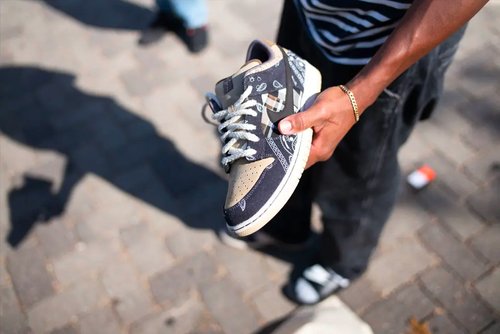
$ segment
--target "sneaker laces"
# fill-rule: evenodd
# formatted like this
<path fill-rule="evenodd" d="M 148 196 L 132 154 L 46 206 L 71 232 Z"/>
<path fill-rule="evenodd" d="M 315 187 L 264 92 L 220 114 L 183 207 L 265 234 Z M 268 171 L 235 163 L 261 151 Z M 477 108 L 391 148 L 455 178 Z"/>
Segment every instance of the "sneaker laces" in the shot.
<path fill-rule="evenodd" d="M 234 161 L 241 158 L 252 158 L 258 151 L 247 146 L 248 142 L 258 142 L 260 137 L 250 132 L 256 130 L 256 126 L 252 124 L 248 124 L 244 116 L 251 116 L 255 117 L 259 114 L 251 108 L 257 105 L 257 101 L 253 100 L 248 100 L 248 96 L 251 94 L 253 87 L 249 86 L 235 103 L 227 108 L 214 113 L 211 117 L 219 123 L 218 130 L 221 135 L 221 139 L 225 144 L 222 148 L 222 153 L 224 156 L 221 161 L 222 165 L 226 168 Z"/>

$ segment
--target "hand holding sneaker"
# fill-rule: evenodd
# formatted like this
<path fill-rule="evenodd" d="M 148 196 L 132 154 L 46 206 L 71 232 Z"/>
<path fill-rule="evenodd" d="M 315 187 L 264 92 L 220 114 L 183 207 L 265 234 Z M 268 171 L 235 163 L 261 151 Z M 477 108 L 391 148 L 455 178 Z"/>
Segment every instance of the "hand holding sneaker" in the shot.
<path fill-rule="evenodd" d="M 338 144 L 356 122 L 353 112 L 353 108 L 349 98 L 338 86 L 325 89 L 317 98 L 312 106 L 303 112 L 292 115 L 282 120 L 279 124 L 279 129 L 282 134 L 292 134 L 297 133 L 309 128 L 313 129 L 313 138 L 310 152 L 306 168 L 307 168 L 320 161 L 326 161 L 331 157 Z M 365 109 L 364 106 L 360 111 Z"/>

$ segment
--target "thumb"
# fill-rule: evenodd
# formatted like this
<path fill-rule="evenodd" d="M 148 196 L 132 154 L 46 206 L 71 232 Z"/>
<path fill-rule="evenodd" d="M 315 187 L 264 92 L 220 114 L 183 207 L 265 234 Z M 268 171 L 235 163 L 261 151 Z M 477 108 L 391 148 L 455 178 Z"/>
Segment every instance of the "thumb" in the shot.
<path fill-rule="evenodd" d="M 281 134 L 288 135 L 297 133 L 313 127 L 320 124 L 324 122 L 321 111 L 313 105 L 312 107 L 303 112 L 299 112 L 295 114 L 289 116 L 281 120 L 278 125 Z"/>

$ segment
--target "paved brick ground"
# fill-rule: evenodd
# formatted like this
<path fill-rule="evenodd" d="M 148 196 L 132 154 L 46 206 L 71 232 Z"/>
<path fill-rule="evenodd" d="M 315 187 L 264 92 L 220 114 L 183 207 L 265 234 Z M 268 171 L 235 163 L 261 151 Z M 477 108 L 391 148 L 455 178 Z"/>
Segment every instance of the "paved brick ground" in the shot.
<path fill-rule="evenodd" d="M 255 37 L 274 38 L 280 1 L 209 1 L 211 12 L 211 47 L 199 56 L 190 55 L 174 35 L 147 49 L 137 48 L 138 31 L 152 16 L 152 1 L 23 1 L 7 0 L 0 3 L 0 233 L 0 328 L 1 333 L 253 333 L 296 308 L 280 292 L 296 255 L 231 250 L 219 243 L 214 232 L 221 226 L 220 203 L 225 191 L 224 175 L 218 165 L 219 142 L 212 128 L 205 125 L 199 115 L 202 95 L 221 76 L 232 72 L 241 62 L 248 42 Z M 500 310 L 500 209 L 500 149 L 500 54 L 499 1 L 492 1 L 471 23 L 456 60 L 449 73 L 444 97 L 433 119 L 420 125 L 400 155 L 405 173 L 426 162 L 438 171 L 438 181 L 417 194 L 404 187 L 398 204 L 386 227 L 367 273 L 350 288 L 339 294 L 343 301 L 371 325 L 375 333 L 404 333 L 412 316 L 429 323 L 433 333 L 498 333 Z M 56 195 L 64 205 L 42 210 Z"/>

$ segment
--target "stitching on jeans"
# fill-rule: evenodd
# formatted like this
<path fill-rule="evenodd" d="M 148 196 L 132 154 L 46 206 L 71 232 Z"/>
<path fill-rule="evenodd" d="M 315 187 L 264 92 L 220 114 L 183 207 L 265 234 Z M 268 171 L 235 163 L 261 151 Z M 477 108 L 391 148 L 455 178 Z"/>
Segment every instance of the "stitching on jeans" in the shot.
<path fill-rule="evenodd" d="M 394 98 L 398 100 L 398 102 L 401 98 L 402 97 L 398 94 L 394 92 L 393 92 L 387 88 L 386 87 L 383 91 L 389 96 Z"/>
<path fill-rule="evenodd" d="M 373 172 L 369 178 L 367 182 L 367 195 L 376 186 L 377 182 L 377 175 L 381 168 L 383 158 L 382 154 L 387 151 L 386 150 L 391 133 L 391 131 L 385 131 L 382 139 L 382 143 L 377 153 L 378 158 L 371 169 Z M 370 203 L 372 195 L 362 198 L 361 203 L 362 214 L 360 216 L 360 227 L 366 223 L 366 210 Z M 392 111 L 389 115 L 390 119 L 389 123 L 393 123 L 396 119 L 395 112 L 400 106 L 401 101 L 398 99 Z"/>

